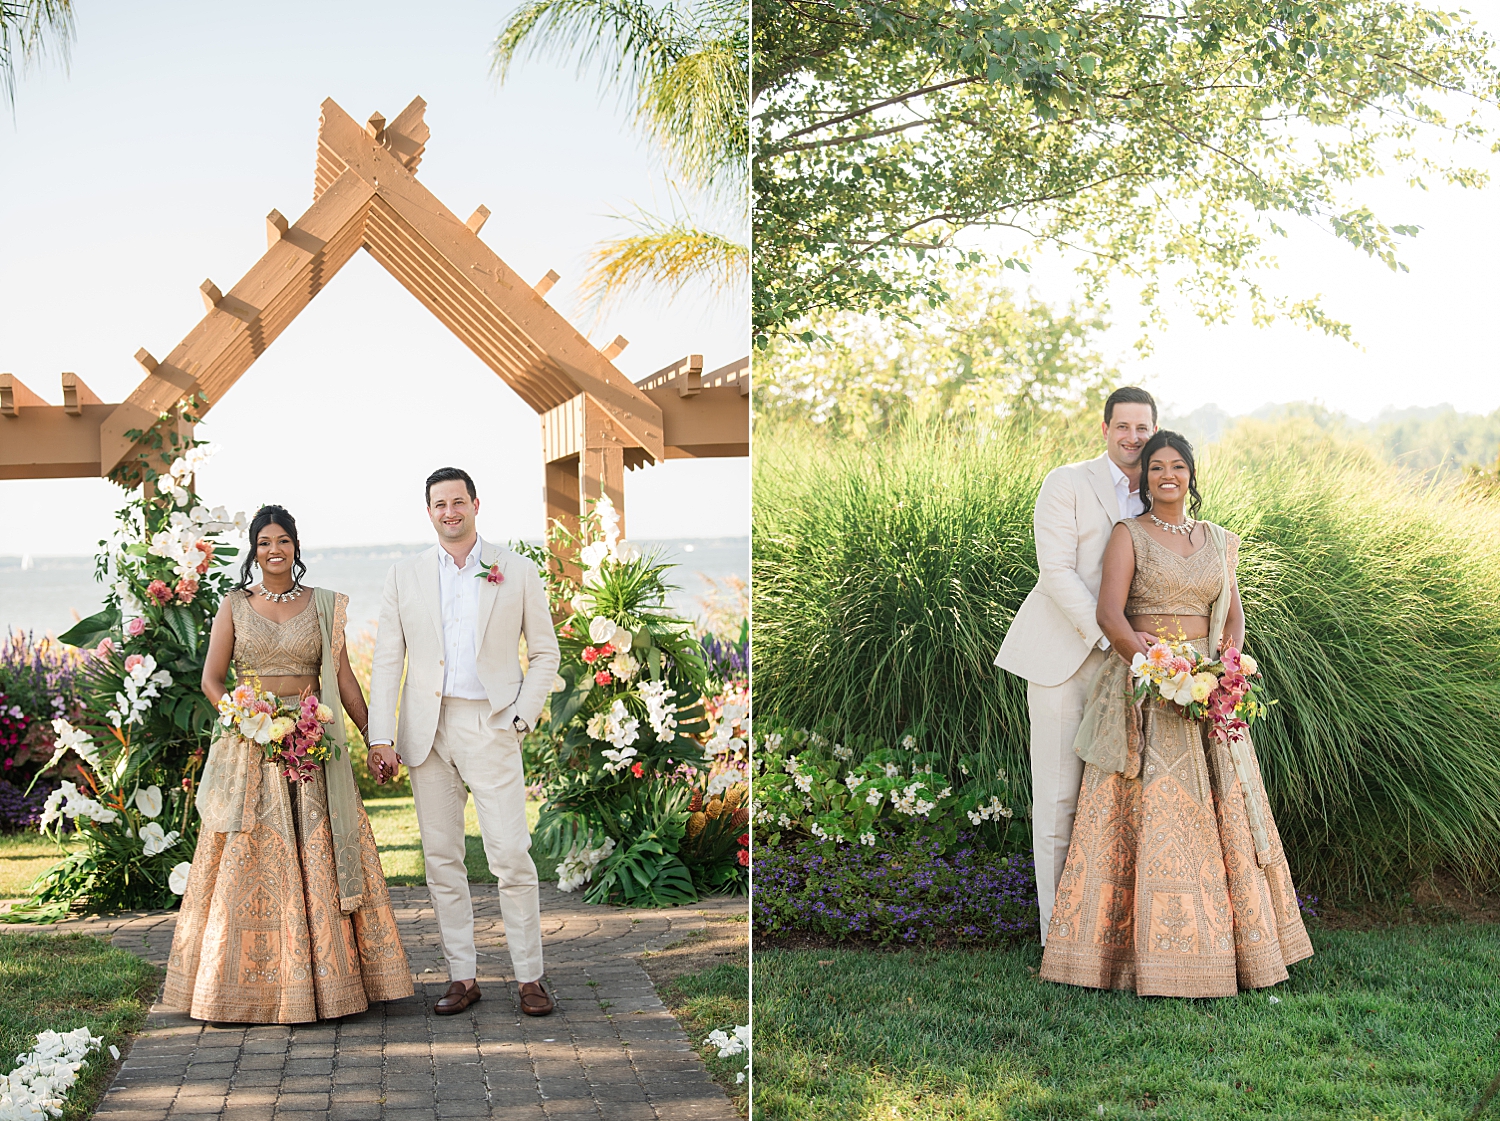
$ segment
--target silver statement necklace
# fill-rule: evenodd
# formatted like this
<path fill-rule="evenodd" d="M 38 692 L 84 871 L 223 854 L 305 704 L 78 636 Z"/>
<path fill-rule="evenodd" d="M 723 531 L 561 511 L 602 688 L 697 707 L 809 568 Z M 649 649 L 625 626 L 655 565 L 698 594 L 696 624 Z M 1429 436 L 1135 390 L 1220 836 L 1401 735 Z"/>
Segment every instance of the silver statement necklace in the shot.
<path fill-rule="evenodd" d="M 300 583 L 295 583 L 291 589 L 283 593 L 272 593 L 262 584 L 259 591 L 261 596 L 271 602 L 280 603 L 292 601 L 299 597 L 303 589 Z"/>
<path fill-rule="evenodd" d="M 1185 521 L 1180 524 L 1169 523 L 1162 520 L 1153 513 L 1148 511 L 1148 515 L 1155 525 L 1173 534 L 1183 534 L 1190 535 L 1197 524 L 1195 520 L 1185 515 Z"/>

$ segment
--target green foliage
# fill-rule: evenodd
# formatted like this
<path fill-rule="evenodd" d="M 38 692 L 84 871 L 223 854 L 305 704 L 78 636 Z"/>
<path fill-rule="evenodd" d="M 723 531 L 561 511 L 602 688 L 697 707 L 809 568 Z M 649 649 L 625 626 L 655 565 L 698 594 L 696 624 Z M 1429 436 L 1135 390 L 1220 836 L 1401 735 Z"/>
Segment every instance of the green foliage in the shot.
<path fill-rule="evenodd" d="M 754 971 L 756 1116 L 761 1121 L 856 1121 L 897 1116 L 909 1121 L 1181 1118 L 1196 1121 L 1469 1118 L 1495 1072 L 1500 1006 L 1494 999 L 1494 978 L 1500 967 L 1500 933 L 1494 925 L 1446 925 L 1361 932 L 1314 929 L 1315 957 L 1291 967 L 1291 979 L 1273 989 L 1212 1000 L 1140 999 L 1132 993 L 1099 991 L 1036 981 L 1041 948 L 1033 942 L 1009 950 L 882 953 L 833 948 L 756 950 Z"/>
<path fill-rule="evenodd" d="M 617 515 L 603 499 L 574 535 L 559 526 L 553 532 L 555 555 L 544 557 L 551 603 L 569 610 L 557 628 L 562 661 L 544 722 L 527 743 L 529 773 L 543 779 L 546 801 L 533 834 L 533 851 L 540 863 L 555 864 L 564 891 L 589 883 L 586 900 L 656 907 L 691 901 L 707 891 L 743 888 L 745 876 L 735 854 L 684 846 L 691 803 L 708 783 L 739 783 L 744 769 L 725 733 L 723 747 L 703 743 L 716 726 L 729 733 L 737 719 L 709 713 L 705 695 L 709 682 L 702 648 L 689 623 L 674 616 L 667 605 L 667 566 L 619 537 Z"/>
<path fill-rule="evenodd" d="M 1266 291 L 1267 239 L 1306 221 L 1391 268 L 1399 268 L 1398 243 L 1417 229 L 1388 223 L 1348 193 L 1361 178 L 1397 172 L 1417 186 L 1428 177 L 1472 187 L 1486 178 L 1451 153 L 1456 143 L 1483 153 L 1498 82 L 1489 37 L 1467 18 L 1396 0 L 1181 0 L 1153 5 L 1114 0 L 1084 6 L 1062 0 L 995 0 L 958 6 L 942 0 L 754 0 L 754 326 L 758 344 L 825 311 L 894 308 L 915 297 L 944 298 L 937 259 L 972 265 L 979 254 L 956 247 L 965 229 L 997 230 L 1006 265 L 1022 267 L 1027 252 L 1046 244 L 1072 255 L 1093 293 L 1114 276 L 1139 284 L 1142 303 L 1159 319 L 1161 286 L 1166 282 L 1204 319 L 1219 320 L 1246 303 L 1257 321 L 1278 314 L 1339 336 L 1349 333 L 1313 300 L 1288 298 Z"/>
<path fill-rule="evenodd" d="M 1206 516 L 1243 536 L 1238 575 L 1248 622 L 1247 649 L 1259 659 L 1268 694 L 1280 699 L 1254 735 L 1273 808 L 1298 882 L 1311 890 L 1378 894 L 1440 864 L 1474 879 L 1500 872 L 1500 726 L 1480 715 L 1500 710 L 1500 510 L 1416 487 L 1368 452 L 1295 422 L 1276 426 L 1239 425 L 1226 445 L 1205 449 L 1199 461 Z M 779 431 L 757 443 L 754 577 L 757 683 L 764 714 L 842 738 L 864 734 L 890 742 L 908 733 L 952 765 L 972 753 L 1023 781 L 1029 774 L 1025 684 L 991 665 L 1005 631 L 1037 575 L 1030 517 L 1042 477 L 1051 466 L 1097 454 L 1093 424 L 1037 442 L 1023 429 L 914 425 L 879 445 L 825 441 L 808 432 Z M 1029 791 L 1016 789 L 1016 808 L 1029 804 Z"/>
<path fill-rule="evenodd" d="M 629 0 L 528 0 L 508 20 L 492 47 L 492 71 L 503 82 L 514 64 L 527 56 L 576 58 L 581 68 L 598 65 L 604 86 L 632 100 L 637 125 L 687 188 L 703 193 L 734 215 L 734 226 L 743 226 L 749 137 L 748 11 L 740 0 L 698 0 L 683 7 Z M 661 218 L 642 212 L 634 219 L 639 232 L 602 243 L 591 255 L 591 269 L 584 283 L 585 298 L 601 305 L 650 284 L 675 292 L 700 282 L 719 295 L 740 295 L 748 272 L 749 252 L 740 233 L 730 237 L 708 230 L 689 217 Z"/>
<path fill-rule="evenodd" d="M 943 271 L 953 296 L 931 308 L 923 297 L 888 310 L 888 317 L 847 313 L 817 317 L 799 339 L 775 338 L 756 362 L 756 424 L 808 421 L 840 435 L 875 438 L 910 420 L 927 421 L 974 414 L 990 417 L 1025 416 L 1038 423 L 1084 411 L 1102 411 L 1103 400 L 1118 382 L 1118 374 L 1097 352 L 1096 339 L 1107 324 L 1098 310 L 1076 307 L 1059 312 L 1032 298 L 1022 302 L 1004 286 L 999 269 L 981 266 L 964 274 Z M 817 347 L 801 345 L 816 338 Z"/>
<path fill-rule="evenodd" d="M 14 104 L 15 78 L 18 67 L 23 68 L 41 58 L 50 50 L 54 50 L 66 60 L 70 42 L 75 33 L 72 0 L 0 0 L 0 89 L 9 103 Z"/>

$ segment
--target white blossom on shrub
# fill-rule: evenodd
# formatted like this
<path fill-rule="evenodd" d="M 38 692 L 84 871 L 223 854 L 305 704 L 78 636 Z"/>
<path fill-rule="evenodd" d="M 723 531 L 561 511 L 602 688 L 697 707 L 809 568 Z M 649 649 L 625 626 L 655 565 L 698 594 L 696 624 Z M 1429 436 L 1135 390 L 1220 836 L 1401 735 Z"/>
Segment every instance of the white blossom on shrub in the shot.
<path fill-rule="evenodd" d="M 163 803 L 162 791 L 158 785 L 142 788 L 138 788 L 134 796 L 134 802 L 138 810 L 148 819 L 154 819 L 158 817 L 161 811 Z"/>
<path fill-rule="evenodd" d="M 592 738 L 609 742 L 617 751 L 622 750 L 639 738 L 639 720 L 630 715 L 622 699 L 617 698 L 607 712 L 596 713 L 590 720 L 587 726 L 587 732 Z"/>
<path fill-rule="evenodd" d="M 167 850 L 177 843 L 180 835 L 177 831 L 168 832 L 164 831 L 160 823 L 152 820 L 140 829 L 140 838 L 143 844 L 144 855 L 151 856 Z"/>
<path fill-rule="evenodd" d="M 670 702 L 677 694 L 664 680 L 643 682 L 639 687 L 638 691 L 646 705 L 648 721 L 659 741 L 666 743 L 675 739 L 677 724 L 676 706 Z"/>
<path fill-rule="evenodd" d="M 119 819 L 119 812 L 105 807 L 97 801 L 80 792 L 78 787 L 73 782 L 65 780 L 46 800 L 39 827 L 44 829 L 62 815 L 75 820 L 79 815 L 103 825 Z"/>
<path fill-rule="evenodd" d="M 169 874 L 169 888 L 176 895 L 182 896 L 185 892 L 192 863 L 186 860 L 174 865 Z"/>

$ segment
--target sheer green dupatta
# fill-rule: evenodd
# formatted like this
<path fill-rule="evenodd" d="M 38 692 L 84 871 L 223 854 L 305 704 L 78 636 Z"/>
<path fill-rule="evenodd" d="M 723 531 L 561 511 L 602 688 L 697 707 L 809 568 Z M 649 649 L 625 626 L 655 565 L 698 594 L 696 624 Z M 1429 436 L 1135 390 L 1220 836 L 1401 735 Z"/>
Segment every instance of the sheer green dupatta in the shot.
<path fill-rule="evenodd" d="M 1104 771 L 1122 773 L 1131 779 L 1140 775 L 1143 722 L 1140 707 L 1131 702 L 1131 668 L 1111 651 L 1090 688 L 1074 744 L 1076 755 Z M 1263 810 L 1263 793 L 1245 739 L 1230 739 L 1226 745 L 1244 796 L 1245 812 L 1256 850 L 1257 862 L 1262 866 L 1271 862 L 1271 847 Z M 1203 640 L 1205 655 L 1214 656 L 1225 631 L 1234 586 L 1229 565 L 1226 530 L 1216 524 L 1205 522 L 1212 547 L 1217 551 L 1222 573 L 1221 591 L 1211 607 L 1208 636 Z"/>
<path fill-rule="evenodd" d="M 322 637 L 322 659 L 320 675 L 320 700 L 333 711 L 333 721 L 324 734 L 333 739 L 335 756 L 323 762 L 340 900 L 340 911 L 347 914 L 359 909 L 364 903 L 364 873 L 360 845 L 359 797 L 352 770 L 338 683 L 338 660 L 343 648 L 347 597 L 324 588 L 315 588 L 314 595 Z"/>

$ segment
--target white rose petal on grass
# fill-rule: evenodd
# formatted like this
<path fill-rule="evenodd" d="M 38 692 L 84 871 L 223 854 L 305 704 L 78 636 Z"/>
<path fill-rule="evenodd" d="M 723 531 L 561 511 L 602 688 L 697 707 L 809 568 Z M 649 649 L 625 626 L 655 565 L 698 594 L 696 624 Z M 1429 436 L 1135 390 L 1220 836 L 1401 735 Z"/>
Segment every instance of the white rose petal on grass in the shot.
<path fill-rule="evenodd" d="M 1273 1005 L 1280 1003 L 1281 999 L 1277 996 L 1271 995 L 1269 998 L 1269 1003 Z"/>
<path fill-rule="evenodd" d="M 161 790 L 159 786 L 153 785 L 149 787 L 137 789 L 134 796 L 134 802 L 138 810 L 148 819 L 154 819 L 159 816 L 163 803 Z"/>
<path fill-rule="evenodd" d="M 186 889 L 191 868 L 191 862 L 183 861 L 174 866 L 171 870 L 168 882 L 170 890 L 177 895 L 183 895 Z"/>

